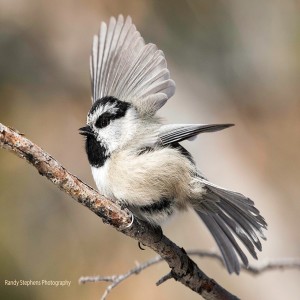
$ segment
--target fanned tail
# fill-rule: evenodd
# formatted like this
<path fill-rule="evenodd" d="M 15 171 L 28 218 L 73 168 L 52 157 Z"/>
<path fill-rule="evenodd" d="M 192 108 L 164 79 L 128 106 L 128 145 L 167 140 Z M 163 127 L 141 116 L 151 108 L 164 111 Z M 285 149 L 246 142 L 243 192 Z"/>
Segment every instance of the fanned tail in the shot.
<path fill-rule="evenodd" d="M 262 230 L 267 228 L 267 224 L 259 212 L 254 206 L 254 202 L 240 193 L 230 191 L 219 187 L 203 179 L 205 185 L 206 193 L 204 196 L 204 202 L 200 204 L 199 209 L 195 208 L 197 213 L 210 231 L 216 242 L 222 254 L 226 266 L 229 273 L 234 272 L 239 275 L 240 267 L 239 257 L 245 266 L 248 266 L 248 259 L 234 238 L 233 234 L 240 240 L 252 256 L 257 259 L 255 248 L 261 251 L 262 247 L 259 238 L 266 240 Z"/>

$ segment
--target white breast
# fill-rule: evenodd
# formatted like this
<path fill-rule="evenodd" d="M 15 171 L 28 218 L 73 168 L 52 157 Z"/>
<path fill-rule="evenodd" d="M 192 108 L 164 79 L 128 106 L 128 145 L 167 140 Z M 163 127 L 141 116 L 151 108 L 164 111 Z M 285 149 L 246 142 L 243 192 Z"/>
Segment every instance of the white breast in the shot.
<path fill-rule="evenodd" d="M 112 192 L 111 191 L 110 184 L 108 179 L 109 161 L 110 160 L 106 160 L 105 164 L 101 167 L 97 168 L 98 167 L 91 167 L 93 177 L 97 187 L 100 193 L 109 198 L 113 198 Z"/>

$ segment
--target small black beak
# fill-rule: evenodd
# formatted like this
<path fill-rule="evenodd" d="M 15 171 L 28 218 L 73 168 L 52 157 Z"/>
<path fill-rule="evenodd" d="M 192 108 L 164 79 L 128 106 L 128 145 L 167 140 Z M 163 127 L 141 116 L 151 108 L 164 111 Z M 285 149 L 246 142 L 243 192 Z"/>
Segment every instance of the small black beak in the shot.
<path fill-rule="evenodd" d="M 91 135 L 93 135 L 93 132 L 90 126 L 86 125 L 88 126 L 86 126 L 79 128 L 79 134 L 86 136 Z"/>

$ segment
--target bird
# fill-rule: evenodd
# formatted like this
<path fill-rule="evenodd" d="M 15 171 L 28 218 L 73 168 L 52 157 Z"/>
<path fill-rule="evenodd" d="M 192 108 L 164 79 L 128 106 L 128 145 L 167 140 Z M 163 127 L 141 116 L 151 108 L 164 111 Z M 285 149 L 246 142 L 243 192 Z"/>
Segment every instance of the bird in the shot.
<path fill-rule="evenodd" d="M 134 218 L 147 222 L 152 226 L 158 227 L 177 212 L 192 208 L 204 223 L 214 239 L 221 252 L 224 264 L 229 273 L 239 274 L 242 262 L 247 268 L 249 261 L 237 240 L 245 247 L 253 258 L 257 259 L 256 249 L 262 251 L 261 239 L 265 240 L 264 229 L 267 229 L 267 224 L 252 200 L 240 193 L 223 188 L 209 181 L 198 168 L 192 156 L 180 143 L 185 140 L 193 140 L 199 134 L 219 131 L 233 126 L 233 124 L 165 124 L 156 112 L 175 94 L 175 82 L 171 79 L 164 53 L 154 43 L 146 43 L 129 16 L 125 18 L 121 14 L 117 18 L 111 17 L 108 23 L 101 22 L 99 33 L 93 37 L 90 59 L 90 68 L 92 99 L 92 105 L 87 115 L 86 125 L 78 130 L 85 138 L 85 149 L 95 183 L 100 193 L 112 201 L 119 203 L 130 210 Z"/>

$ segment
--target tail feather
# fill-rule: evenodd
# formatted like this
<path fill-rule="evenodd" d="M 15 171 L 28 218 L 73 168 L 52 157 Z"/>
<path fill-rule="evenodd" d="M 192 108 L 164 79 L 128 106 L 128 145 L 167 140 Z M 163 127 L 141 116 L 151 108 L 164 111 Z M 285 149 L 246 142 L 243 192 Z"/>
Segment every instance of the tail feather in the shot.
<path fill-rule="evenodd" d="M 262 247 L 259 237 L 265 239 L 262 229 L 266 229 L 267 224 L 262 216 L 260 215 L 259 210 L 254 207 L 254 202 L 248 198 L 239 193 L 229 191 L 219 187 L 203 179 L 207 193 L 203 197 L 204 202 L 200 206 L 195 208 L 197 213 L 210 231 L 221 251 L 224 261 L 229 273 L 235 272 L 239 275 L 240 267 L 239 257 L 245 266 L 248 266 L 248 259 L 234 238 L 233 234 L 240 240 L 252 256 L 257 259 L 255 248 L 261 251 Z M 211 210 L 207 202 L 212 202 L 218 209 Z"/>
<path fill-rule="evenodd" d="M 239 193 L 227 190 L 219 187 L 208 182 L 206 182 L 208 188 L 213 194 L 217 195 L 221 198 L 223 198 L 234 205 L 234 206 L 238 207 L 242 210 L 246 210 L 252 212 L 254 215 L 262 217 L 259 214 L 259 210 L 254 206 L 254 202 L 250 199 Z M 264 221 L 264 225 L 268 225 L 265 223 Z"/>
<path fill-rule="evenodd" d="M 261 219 L 257 216 L 252 214 L 247 211 L 234 206 L 233 204 L 229 204 L 227 210 L 230 211 L 235 212 L 240 216 L 242 224 L 243 223 L 247 223 L 258 233 L 261 238 L 265 238 L 264 234 L 262 230 L 263 228 L 266 229 L 266 225 L 265 224 L 261 224 Z M 225 206 L 225 203 L 223 203 L 223 206 Z"/>
<path fill-rule="evenodd" d="M 236 225 L 238 227 L 237 231 L 239 231 L 243 230 L 247 235 L 248 240 L 260 251 L 261 251 L 262 247 L 261 243 L 255 231 L 249 223 L 244 220 L 243 216 L 236 212 L 234 209 L 226 207 L 224 204 L 220 203 L 220 207 L 226 212 L 227 212 L 231 219 Z"/>
<path fill-rule="evenodd" d="M 216 214 L 215 219 L 219 226 L 226 235 L 229 240 L 236 251 L 241 259 L 244 265 L 248 266 L 248 260 L 246 256 L 241 249 L 237 243 L 229 229 L 227 224 L 221 219 L 219 215 L 217 215 Z"/>
<path fill-rule="evenodd" d="M 257 259 L 257 255 L 253 244 L 249 238 L 250 238 L 248 234 L 234 221 L 225 214 L 222 212 L 220 212 L 219 215 L 222 220 L 229 226 L 232 231 L 241 241 L 247 249 L 252 256 L 253 258 Z"/>
<path fill-rule="evenodd" d="M 210 230 L 221 252 L 224 259 L 224 262 L 229 273 L 236 272 L 238 275 L 240 267 L 239 263 L 236 257 L 236 254 L 230 240 L 228 238 L 220 226 L 219 226 L 214 217 L 207 215 L 203 214 L 200 212 L 198 212 L 203 221 Z"/>
<path fill-rule="evenodd" d="M 234 209 L 242 215 L 242 217 L 246 218 L 251 225 L 259 232 L 262 238 L 264 238 L 264 235 L 262 231 L 262 228 L 266 229 L 267 225 L 264 219 L 260 214 L 259 210 L 254 207 L 254 202 L 250 199 L 239 193 L 229 191 L 211 184 L 207 184 L 206 186 L 208 190 L 221 199 L 223 199 L 222 203 L 227 205 Z"/>

